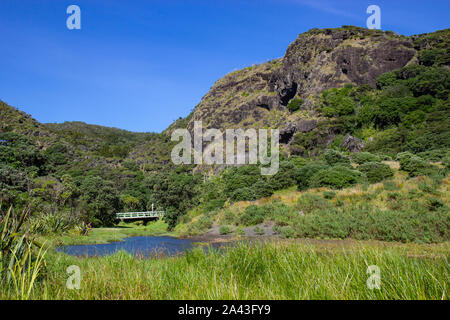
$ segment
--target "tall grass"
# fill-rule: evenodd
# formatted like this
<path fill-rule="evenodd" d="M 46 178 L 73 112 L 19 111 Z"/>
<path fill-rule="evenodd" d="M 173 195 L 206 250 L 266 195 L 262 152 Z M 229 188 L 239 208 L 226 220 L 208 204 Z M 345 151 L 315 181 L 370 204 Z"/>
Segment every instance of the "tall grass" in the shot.
<path fill-rule="evenodd" d="M 0 288 L 3 294 L 11 298 L 28 299 L 30 295 L 44 263 L 45 252 L 42 245 L 36 254 L 33 249 L 33 241 L 28 231 L 23 231 L 25 223 L 29 216 L 29 208 L 25 208 L 20 214 L 15 214 L 12 207 L 4 214 L 0 213 Z"/>
<path fill-rule="evenodd" d="M 244 243 L 218 251 L 210 251 L 206 253 L 199 249 L 188 252 L 183 256 L 159 259 L 138 259 L 122 252 L 106 257 L 82 258 L 53 253 L 48 265 L 46 276 L 30 297 L 38 299 L 449 299 L 448 245 L 444 245 L 443 250 L 437 254 L 428 254 L 424 256 L 408 256 L 408 252 L 402 247 L 363 246 L 335 249 L 320 248 L 298 243 L 271 243 Z M 68 276 L 65 269 L 70 265 L 78 265 L 81 270 L 81 288 L 77 290 L 68 290 L 65 285 Z M 372 290 L 368 288 L 366 282 L 368 278 L 367 269 L 371 265 L 379 266 L 381 273 L 381 288 Z"/>

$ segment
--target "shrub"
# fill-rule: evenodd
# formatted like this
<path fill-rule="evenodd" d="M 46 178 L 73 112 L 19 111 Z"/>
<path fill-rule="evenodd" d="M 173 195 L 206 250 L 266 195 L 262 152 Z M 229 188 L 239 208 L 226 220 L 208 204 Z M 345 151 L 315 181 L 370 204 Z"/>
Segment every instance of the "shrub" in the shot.
<path fill-rule="evenodd" d="M 354 206 L 350 207 L 323 210 L 316 213 L 299 217 L 295 230 L 298 237 L 302 237 L 315 238 L 319 237 L 338 238 L 349 238 L 361 240 L 365 240 L 374 239 L 384 241 L 391 241 L 433 243 L 448 241 L 450 234 L 450 216 L 442 209 L 429 212 L 425 214 L 417 210 L 381 210 L 367 206 L 367 207 Z"/>
<path fill-rule="evenodd" d="M 299 110 L 304 101 L 300 98 L 295 98 L 291 100 L 290 100 L 287 106 L 288 110 L 293 113 L 294 112 Z"/>
<path fill-rule="evenodd" d="M 296 208 L 303 211 L 305 213 L 309 213 L 315 210 L 329 208 L 331 203 L 327 200 L 317 195 L 311 194 L 308 193 L 301 196 L 297 201 Z"/>
<path fill-rule="evenodd" d="M 374 183 L 379 182 L 388 178 L 393 177 L 394 173 L 394 172 L 389 166 L 389 165 L 379 162 L 368 162 L 363 164 L 358 167 L 358 171 L 364 172 L 369 182 Z"/>
<path fill-rule="evenodd" d="M 398 190 L 400 189 L 398 185 L 393 181 L 384 181 L 383 184 L 384 190 L 389 191 L 393 191 Z"/>
<path fill-rule="evenodd" d="M 332 191 L 324 191 L 323 193 L 323 197 L 326 199 L 332 199 L 336 197 L 336 193 Z"/>
<path fill-rule="evenodd" d="M 254 232 L 258 235 L 264 235 L 265 232 L 264 231 L 261 227 L 257 226 L 254 228 Z"/>
<path fill-rule="evenodd" d="M 353 162 L 354 162 L 360 165 L 369 162 L 377 162 L 381 161 L 380 157 L 376 155 L 372 154 L 368 152 L 361 152 L 359 153 L 355 153 L 352 157 Z"/>
<path fill-rule="evenodd" d="M 245 231 L 243 227 L 240 226 L 236 228 L 234 232 L 236 235 L 241 236 L 245 235 Z"/>
<path fill-rule="evenodd" d="M 211 228 L 213 224 L 213 220 L 208 216 L 206 215 L 204 215 L 200 217 L 196 223 L 196 226 L 201 230 L 207 229 Z"/>
<path fill-rule="evenodd" d="M 221 199 L 213 199 L 215 200 L 211 200 L 206 203 L 203 208 L 203 212 L 206 213 L 222 208 L 225 202 L 225 200 Z"/>
<path fill-rule="evenodd" d="M 251 205 L 246 208 L 240 218 L 240 221 L 243 225 L 248 226 L 259 224 L 263 222 L 266 216 L 266 212 L 264 207 L 260 207 L 255 205 Z"/>
<path fill-rule="evenodd" d="M 283 239 L 284 238 L 294 238 L 295 236 L 295 230 L 290 226 L 285 226 L 280 228 L 280 233 Z"/>
<path fill-rule="evenodd" d="M 288 161 L 282 161 L 280 163 L 278 172 L 270 178 L 269 182 L 272 186 L 274 190 L 278 190 L 290 187 L 295 185 L 296 183 L 295 177 L 296 175 L 296 168 L 294 164 Z"/>
<path fill-rule="evenodd" d="M 413 177 L 421 175 L 429 175 L 437 172 L 437 167 L 430 164 L 421 158 L 417 156 L 406 152 L 401 154 L 397 155 L 397 159 L 399 159 L 400 165 L 400 169 L 404 171 L 408 172 L 409 176 Z"/>
<path fill-rule="evenodd" d="M 345 155 L 338 151 L 332 149 L 328 149 L 323 155 L 323 159 L 327 162 L 327 164 L 331 166 L 339 164 L 342 165 L 349 165 L 350 161 L 349 157 Z"/>
<path fill-rule="evenodd" d="M 329 166 L 321 162 L 312 162 L 299 169 L 296 170 L 296 173 L 295 178 L 297 186 L 299 190 L 304 190 L 310 187 L 310 185 L 311 177 L 318 172 L 325 169 L 329 168 Z"/>
<path fill-rule="evenodd" d="M 252 187 L 255 197 L 255 199 L 259 199 L 264 197 L 268 197 L 272 195 L 274 192 L 274 187 L 268 182 L 263 180 L 259 180 L 261 181 L 256 182 Z"/>
<path fill-rule="evenodd" d="M 218 222 L 220 223 L 218 224 L 233 224 L 235 220 L 236 217 L 235 216 L 230 210 L 225 210 L 220 217 Z"/>
<path fill-rule="evenodd" d="M 440 208 L 445 206 L 445 205 L 440 199 L 436 198 L 431 198 L 427 200 L 426 203 L 427 208 L 431 211 L 435 211 Z"/>
<path fill-rule="evenodd" d="M 307 164 L 307 160 L 305 158 L 298 156 L 293 155 L 288 158 L 288 161 L 294 164 L 295 167 L 299 168 L 303 167 Z"/>
<path fill-rule="evenodd" d="M 232 232 L 232 228 L 230 226 L 224 225 L 226 226 L 220 226 L 219 229 L 219 233 L 220 235 L 224 235 L 228 234 Z"/>
<path fill-rule="evenodd" d="M 232 201 L 249 201 L 256 200 L 257 198 L 253 188 L 249 187 L 245 187 L 236 190 L 232 193 L 230 197 Z"/>
<path fill-rule="evenodd" d="M 336 166 L 331 168 L 319 171 L 311 177 L 311 187 L 329 187 L 335 189 L 339 189 L 351 186 L 355 184 L 363 181 L 363 175 L 359 171 L 353 170 L 343 166 Z"/>

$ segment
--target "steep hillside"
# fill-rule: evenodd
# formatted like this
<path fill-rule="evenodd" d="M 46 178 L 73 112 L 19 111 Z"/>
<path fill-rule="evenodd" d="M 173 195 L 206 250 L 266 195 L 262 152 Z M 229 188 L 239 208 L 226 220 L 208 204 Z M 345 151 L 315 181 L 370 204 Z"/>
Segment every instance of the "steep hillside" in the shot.
<path fill-rule="evenodd" d="M 280 128 L 282 143 L 290 143 L 295 133 L 307 133 L 315 129 L 323 119 L 323 113 L 319 112 L 320 104 L 320 94 L 325 90 L 332 88 L 341 88 L 346 85 L 360 86 L 364 84 L 376 89 L 376 79 L 383 74 L 413 64 L 419 63 L 426 66 L 430 66 L 435 63 L 435 56 L 440 58 L 435 65 L 449 67 L 449 30 L 444 30 L 429 34 L 407 37 L 393 33 L 348 26 L 334 29 L 314 29 L 300 35 L 288 48 L 283 58 L 274 60 L 233 72 L 215 82 L 211 89 L 202 99 L 191 115 L 168 128 L 168 134 L 174 127 L 185 126 L 192 130 L 194 121 L 201 119 L 205 128 Z M 327 145 L 332 142 L 337 133 L 347 133 L 347 128 L 336 127 L 325 134 L 331 137 L 320 143 Z"/>
<path fill-rule="evenodd" d="M 390 179 L 392 172 L 381 161 L 392 159 L 400 160 L 401 171 L 412 177 L 429 175 L 440 181 L 448 174 L 450 151 L 450 67 L 450 30 L 408 37 L 392 33 L 353 27 L 313 30 L 300 35 L 288 48 L 284 57 L 234 72 L 218 80 L 188 117 L 178 119 L 162 133 L 136 133 L 77 122 L 66 122 L 62 124 L 41 124 L 26 114 L 0 101 L 0 138 L 8 141 L 7 145 L 0 145 L 0 204 L 22 207 L 29 203 L 33 204 L 33 214 L 40 216 L 50 213 L 71 221 L 91 222 L 95 225 L 110 225 L 114 223 L 114 212 L 125 210 L 147 210 L 154 204 L 165 209 L 169 227 L 173 228 L 190 209 L 206 216 L 233 202 L 260 199 L 286 188 L 330 187 L 339 189 L 359 183 L 364 184 Z M 257 166 L 234 168 L 214 168 L 212 177 L 202 171 L 212 169 L 192 166 L 175 166 L 169 157 L 175 142 L 170 141 L 170 133 L 176 128 L 192 129 L 194 120 L 202 120 L 204 127 L 226 128 L 279 128 L 282 147 L 279 172 L 271 177 L 261 176 Z M 356 154 L 366 158 L 367 165 L 355 168 L 350 162 Z"/>

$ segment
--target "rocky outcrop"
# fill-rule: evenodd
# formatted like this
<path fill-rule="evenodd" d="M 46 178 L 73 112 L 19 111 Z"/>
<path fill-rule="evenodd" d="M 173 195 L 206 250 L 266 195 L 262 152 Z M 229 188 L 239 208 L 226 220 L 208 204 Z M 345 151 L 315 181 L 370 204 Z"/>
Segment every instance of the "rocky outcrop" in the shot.
<path fill-rule="evenodd" d="M 354 137 L 349 134 L 346 134 L 341 144 L 341 147 L 351 152 L 361 152 L 363 149 L 365 145 L 363 141 L 361 139 Z"/>
<path fill-rule="evenodd" d="M 307 132 L 312 124 L 304 122 L 298 125 L 299 118 L 291 115 L 286 107 L 291 99 L 299 96 L 305 101 L 301 107 L 312 108 L 314 96 L 326 89 L 343 86 L 349 82 L 357 85 L 366 84 L 374 87 L 377 77 L 382 73 L 403 67 L 411 61 L 416 55 L 412 39 L 389 32 L 352 27 L 343 27 L 335 29 L 314 29 L 302 34 L 288 47 L 284 57 L 237 71 L 231 73 L 217 81 L 195 109 L 188 123 L 188 129 L 193 129 L 193 121 L 201 119 L 205 128 L 243 128 L 278 127 L 282 131 L 283 141 L 288 141 L 293 132 Z"/>

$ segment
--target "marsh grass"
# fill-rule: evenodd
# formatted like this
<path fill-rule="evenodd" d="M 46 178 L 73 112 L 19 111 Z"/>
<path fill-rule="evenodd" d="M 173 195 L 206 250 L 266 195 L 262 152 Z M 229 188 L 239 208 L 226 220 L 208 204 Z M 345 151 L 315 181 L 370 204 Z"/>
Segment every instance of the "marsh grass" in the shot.
<path fill-rule="evenodd" d="M 217 251 L 211 250 L 205 253 L 202 249 L 194 249 L 179 257 L 152 259 L 139 259 L 123 252 L 111 256 L 88 258 L 79 258 L 59 253 L 51 253 L 45 276 L 32 294 L 32 298 L 39 299 L 449 299 L 448 243 L 437 247 L 412 247 L 408 245 L 388 246 L 356 244 L 352 246 L 334 247 L 286 242 L 243 243 Z M 65 271 L 69 265 L 79 265 L 82 277 L 80 290 L 68 290 L 65 285 L 68 276 Z M 366 284 L 368 278 L 367 269 L 368 265 L 377 265 L 381 271 L 381 289 L 369 290 Z"/>
<path fill-rule="evenodd" d="M 168 235 L 173 236 L 177 236 L 177 233 L 167 231 L 167 225 L 163 220 L 158 220 L 147 224 L 146 226 L 133 224 L 134 223 L 120 223 L 117 227 L 111 228 L 93 228 L 89 235 L 84 236 L 77 233 L 67 233 L 63 235 L 56 235 L 43 237 L 48 243 L 54 246 L 61 245 L 93 244 L 105 243 L 121 241 L 125 238 L 135 236 L 164 236 Z"/>

